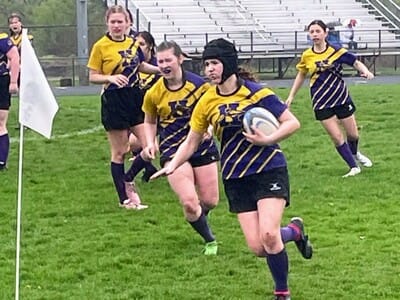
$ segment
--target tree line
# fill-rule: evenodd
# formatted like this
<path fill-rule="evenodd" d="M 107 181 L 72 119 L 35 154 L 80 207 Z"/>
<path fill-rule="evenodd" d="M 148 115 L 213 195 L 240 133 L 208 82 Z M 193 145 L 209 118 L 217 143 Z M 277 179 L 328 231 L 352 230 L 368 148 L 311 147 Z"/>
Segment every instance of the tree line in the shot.
<path fill-rule="evenodd" d="M 56 0 L 0 0 L 0 7 L 1 25 L 0 32 L 8 32 L 8 16 L 14 12 L 21 15 L 24 25 L 34 37 L 34 46 L 38 56 L 45 57 L 69 57 L 77 55 L 76 5 L 76 0 L 68 0 L 64 1 Z M 106 8 L 104 0 L 88 0 L 88 38 L 89 48 L 99 37 L 103 35 L 106 29 L 104 15 Z"/>

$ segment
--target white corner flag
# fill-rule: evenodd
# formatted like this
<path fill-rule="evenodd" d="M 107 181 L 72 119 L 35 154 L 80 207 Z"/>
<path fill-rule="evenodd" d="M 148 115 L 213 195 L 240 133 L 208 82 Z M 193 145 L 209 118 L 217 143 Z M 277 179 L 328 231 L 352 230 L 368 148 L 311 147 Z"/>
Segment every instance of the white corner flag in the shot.
<path fill-rule="evenodd" d="M 32 46 L 27 36 L 27 29 L 24 28 L 22 34 L 21 57 L 20 84 L 19 123 L 41 134 L 50 140 L 53 120 L 59 107 L 45 76 Z"/>

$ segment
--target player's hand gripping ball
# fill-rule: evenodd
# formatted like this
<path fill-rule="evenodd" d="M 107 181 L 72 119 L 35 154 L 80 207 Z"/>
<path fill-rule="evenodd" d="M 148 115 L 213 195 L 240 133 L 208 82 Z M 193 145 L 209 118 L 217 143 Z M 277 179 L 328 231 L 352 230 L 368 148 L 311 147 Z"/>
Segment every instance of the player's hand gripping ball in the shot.
<path fill-rule="evenodd" d="M 269 135 L 276 131 L 279 127 L 279 122 L 276 118 L 271 112 L 264 108 L 260 107 L 254 107 L 245 112 L 243 119 L 243 127 L 245 131 L 250 134 L 254 133 L 251 127 L 252 125 L 256 128 L 260 130 L 266 135 Z"/>

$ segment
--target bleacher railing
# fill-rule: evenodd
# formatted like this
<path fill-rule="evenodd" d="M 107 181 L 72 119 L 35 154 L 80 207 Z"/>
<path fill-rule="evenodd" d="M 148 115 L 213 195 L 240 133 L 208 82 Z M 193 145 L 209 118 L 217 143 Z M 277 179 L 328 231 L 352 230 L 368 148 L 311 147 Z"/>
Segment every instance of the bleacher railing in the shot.
<path fill-rule="evenodd" d="M 164 40 L 174 40 L 179 43 L 184 51 L 193 54 L 201 53 L 205 44 L 211 40 L 217 38 L 225 38 L 230 40 L 235 43 L 239 52 L 245 53 L 262 54 L 273 54 L 297 51 L 302 51 L 311 45 L 307 32 L 301 31 L 266 31 L 266 33 L 272 37 L 269 41 L 262 40 L 256 37 L 259 36 L 252 32 L 234 31 L 229 32 L 199 33 L 164 33 Z M 358 45 L 358 49 L 369 50 L 392 50 L 400 53 L 400 38 L 396 38 L 393 34 L 393 30 L 400 30 L 400 29 L 380 29 L 369 29 L 355 30 L 355 40 Z M 342 39 L 338 39 L 337 42 L 347 48 L 347 43 Z M 341 36 L 343 32 L 336 30 L 330 34 L 335 32 L 337 36 Z M 333 41 L 328 38 L 328 41 Z"/>
<path fill-rule="evenodd" d="M 400 6 L 393 1 L 391 0 L 380 1 L 378 0 L 361 0 L 361 2 L 365 5 L 367 5 L 373 7 L 376 12 L 380 14 L 380 16 L 384 17 L 389 24 L 393 27 L 396 28 L 396 27 L 400 27 Z"/>

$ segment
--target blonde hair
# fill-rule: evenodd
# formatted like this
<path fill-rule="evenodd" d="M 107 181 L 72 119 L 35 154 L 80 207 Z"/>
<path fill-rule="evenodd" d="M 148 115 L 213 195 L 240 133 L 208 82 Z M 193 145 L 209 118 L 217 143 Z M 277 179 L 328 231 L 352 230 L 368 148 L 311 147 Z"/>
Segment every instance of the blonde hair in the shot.
<path fill-rule="evenodd" d="M 127 11 L 123 6 L 119 5 L 113 5 L 108 8 L 106 12 L 105 17 L 106 22 L 108 21 L 111 15 L 116 13 L 120 13 L 124 14 L 127 22 L 129 22 L 129 16 Z"/>

